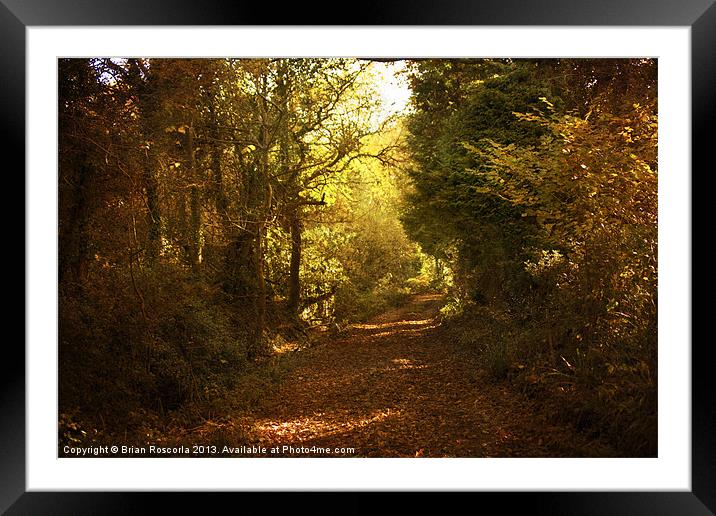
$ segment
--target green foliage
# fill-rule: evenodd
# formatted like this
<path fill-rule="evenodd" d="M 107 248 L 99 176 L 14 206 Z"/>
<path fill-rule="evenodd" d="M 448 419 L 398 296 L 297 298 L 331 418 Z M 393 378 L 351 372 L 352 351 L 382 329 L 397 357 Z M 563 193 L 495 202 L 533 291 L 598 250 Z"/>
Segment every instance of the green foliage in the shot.
<path fill-rule="evenodd" d="M 373 192 L 369 190 L 361 193 L 357 192 L 358 206 L 355 222 L 348 227 L 349 235 L 341 251 L 339 260 L 346 276 L 346 281 L 336 293 L 336 314 L 339 319 L 348 320 L 362 320 L 400 302 L 407 294 L 406 281 L 419 273 L 420 263 L 419 251 L 408 239 L 402 227 L 392 211 L 396 208 L 388 204 L 378 204 L 375 197 L 381 194 L 377 188 Z"/>
<path fill-rule="evenodd" d="M 447 302 L 440 310 L 440 315 L 444 320 L 448 320 L 460 317 L 465 313 L 466 305 L 470 305 L 471 302 L 459 296 L 454 296 L 449 298 Z"/>
<path fill-rule="evenodd" d="M 304 258 L 301 269 L 301 281 L 304 286 L 302 298 L 307 300 L 318 298 L 323 294 L 333 292 L 331 297 L 307 308 L 304 315 L 315 319 L 349 321 L 362 320 L 405 299 L 408 281 L 419 276 L 428 284 L 432 280 L 431 272 L 422 265 L 428 259 L 408 237 L 397 216 L 402 196 L 401 187 L 405 177 L 394 161 L 400 142 L 400 125 L 385 127 L 384 132 L 365 138 L 363 142 L 363 156 L 351 162 L 342 175 L 334 178 L 326 184 L 326 198 L 331 200 L 328 206 L 314 209 L 307 213 L 304 235 Z"/>
<path fill-rule="evenodd" d="M 413 114 L 408 126 L 411 132 L 410 144 L 414 165 L 410 172 L 413 185 L 413 191 L 402 219 L 410 235 L 419 242 L 425 251 L 449 262 L 460 288 L 470 297 L 495 299 L 502 298 L 507 283 L 522 281 L 520 267 L 516 267 L 510 257 L 520 253 L 533 229 L 521 223 L 520 214 L 511 203 L 490 193 L 488 180 L 476 170 L 479 166 L 471 149 L 488 137 L 505 142 L 523 142 L 527 146 L 539 140 L 544 128 L 515 118 L 512 113 L 538 104 L 547 90 L 534 78 L 534 66 L 529 63 L 486 63 L 472 65 L 455 65 L 459 80 L 452 83 L 457 91 L 441 93 L 451 98 L 437 110 L 433 108 Z M 431 76 L 434 66 L 442 68 L 442 64 L 427 62 L 417 65 L 413 78 L 413 83 L 419 83 Z M 421 105 L 420 95 L 441 95 L 418 87 L 415 94 L 417 104 Z M 449 74 L 448 70 L 441 70 L 442 75 Z M 492 73 L 485 75 L 488 68 Z"/>
<path fill-rule="evenodd" d="M 303 325 L 362 320 L 403 301 L 410 293 L 447 292 L 452 300 L 442 310 L 442 318 L 462 330 L 458 341 L 478 353 L 480 366 L 495 379 L 512 379 L 530 393 L 553 401 L 581 427 L 598 429 L 613 437 L 629 432 L 622 445 L 643 455 L 655 450 L 657 278 L 657 136 L 656 61 L 647 59 L 534 59 L 419 60 L 406 73 L 412 89 L 412 112 L 403 120 L 380 120 L 370 62 L 352 59 L 62 59 L 59 61 L 59 209 L 60 435 L 64 442 L 95 438 L 109 418 L 133 429 L 147 429 L 159 419 L 202 408 L 215 415 L 221 398 L 239 377 L 247 379 L 241 398 L 250 405 L 280 374 L 281 367 L 256 370 L 282 339 L 301 334 Z M 472 316 L 482 331 L 465 322 Z"/>
<path fill-rule="evenodd" d="M 559 402 L 580 427 L 601 431 L 635 454 L 652 454 L 655 449 L 656 394 L 657 220 L 657 126 L 654 60 L 606 60 L 512 61 L 484 61 L 471 67 L 465 63 L 420 62 L 413 70 L 415 114 L 410 119 L 413 188 L 403 220 L 408 231 L 427 251 L 448 261 L 454 277 L 453 295 L 457 299 L 443 309 L 445 315 L 462 320 L 484 303 L 507 316 L 509 329 L 494 332 L 473 345 L 491 376 L 523 382 L 529 392 Z M 628 441 L 618 437 L 628 429 L 639 434 Z"/>
<path fill-rule="evenodd" d="M 75 438 L 79 421 L 99 427 L 146 429 L 158 421 L 194 411 L 214 410 L 238 378 L 272 353 L 279 339 L 303 338 L 304 325 L 362 318 L 406 298 L 405 282 L 421 269 L 419 250 L 407 237 L 395 214 L 401 196 L 397 166 L 401 128 L 395 121 L 378 119 L 377 96 L 367 61 L 351 59 L 184 59 L 102 58 L 61 60 L 59 73 L 60 151 L 60 411 L 72 417 L 62 423 L 66 439 Z M 238 398 L 259 399 L 264 384 L 257 376 Z M 261 371 L 269 382 L 277 369 L 267 368 Z"/>

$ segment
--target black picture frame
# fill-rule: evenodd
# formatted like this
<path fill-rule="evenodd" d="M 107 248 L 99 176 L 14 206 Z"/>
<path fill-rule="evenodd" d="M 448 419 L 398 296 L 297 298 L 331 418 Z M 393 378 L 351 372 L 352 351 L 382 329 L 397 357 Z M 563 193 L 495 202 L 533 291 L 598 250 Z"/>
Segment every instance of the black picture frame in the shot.
<path fill-rule="evenodd" d="M 374 0 L 357 3 L 352 13 L 337 16 L 335 5 L 286 3 L 281 6 L 264 3 L 226 5 L 222 2 L 175 0 L 95 2 L 91 0 L 0 0 L 0 133 L 4 147 L 6 177 L 23 178 L 21 189 L 25 193 L 25 30 L 27 26 L 182 25 L 461 25 L 524 26 L 691 26 L 692 114 L 692 171 L 698 168 L 707 173 L 709 142 L 707 129 L 716 117 L 716 8 L 713 0 L 608 0 L 598 2 L 586 0 L 499 0 L 434 2 L 429 0 L 381 2 Z M 691 515 L 716 514 L 716 456 L 712 431 L 716 428 L 716 412 L 713 395 L 716 390 L 709 358 L 710 338 L 692 344 L 692 490 L 688 492 L 582 492 L 472 493 L 469 507 L 488 502 L 504 511 L 522 510 L 540 514 Z M 130 493 L 26 492 L 25 435 L 25 350 L 7 334 L 0 370 L 0 510 L 10 514 L 133 514 L 147 511 L 149 497 L 162 497 L 162 504 L 180 505 L 184 510 L 192 510 L 194 502 L 189 501 L 185 493 Z M 339 512 L 369 512 L 374 505 L 373 493 L 351 493 Z M 416 493 L 404 510 L 421 505 L 423 496 Z M 291 505 L 314 504 L 301 496 L 291 499 Z M 242 504 L 248 504 L 257 494 L 240 493 Z M 317 13 L 332 14 L 332 19 L 321 19 Z M 15 167 L 7 165 L 9 157 L 15 157 Z M 15 221 L 8 224 L 20 232 L 20 225 Z M 214 495 L 228 498 L 233 494 Z"/>

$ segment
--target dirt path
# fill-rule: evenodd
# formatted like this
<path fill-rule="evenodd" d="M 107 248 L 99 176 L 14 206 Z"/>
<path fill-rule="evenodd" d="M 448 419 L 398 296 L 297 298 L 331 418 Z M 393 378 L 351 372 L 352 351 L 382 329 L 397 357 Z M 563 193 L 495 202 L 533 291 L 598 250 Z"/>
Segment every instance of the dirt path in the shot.
<path fill-rule="evenodd" d="M 530 404 L 504 385 L 496 385 L 485 380 L 474 360 L 459 352 L 443 333 L 435 318 L 444 301 L 439 295 L 416 295 L 405 305 L 363 324 L 353 326 L 346 334 L 302 353 L 304 357 L 283 382 L 276 393 L 268 398 L 251 414 L 241 418 L 245 442 L 269 447 L 280 446 L 331 448 L 332 452 L 286 453 L 272 456 L 445 457 L 594 456 L 604 452 L 591 449 L 591 443 L 568 429 L 551 426 L 543 415 L 535 414 Z M 353 448 L 342 453 L 335 448 Z"/>

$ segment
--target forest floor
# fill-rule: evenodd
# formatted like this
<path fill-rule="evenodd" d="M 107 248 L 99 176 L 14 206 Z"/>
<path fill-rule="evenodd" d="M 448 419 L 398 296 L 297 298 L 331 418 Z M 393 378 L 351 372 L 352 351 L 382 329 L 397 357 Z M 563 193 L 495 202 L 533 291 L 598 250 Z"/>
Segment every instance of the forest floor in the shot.
<path fill-rule="evenodd" d="M 406 304 L 374 318 L 365 324 L 355 324 L 337 337 L 324 336 L 315 346 L 296 353 L 295 362 L 275 390 L 249 411 L 232 417 L 230 432 L 220 439 L 230 446 L 260 446 L 268 450 L 278 446 L 279 453 L 243 451 L 242 456 L 359 457 L 565 457 L 608 456 L 613 454 L 600 443 L 580 434 L 572 427 L 551 423 L 547 415 L 536 410 L 535 405 L 505 382 L 493 383 L 481 371 L 476 358 L 450 341 L 437 316 L 445 298 L 439 295 L 413 295 Z"/>

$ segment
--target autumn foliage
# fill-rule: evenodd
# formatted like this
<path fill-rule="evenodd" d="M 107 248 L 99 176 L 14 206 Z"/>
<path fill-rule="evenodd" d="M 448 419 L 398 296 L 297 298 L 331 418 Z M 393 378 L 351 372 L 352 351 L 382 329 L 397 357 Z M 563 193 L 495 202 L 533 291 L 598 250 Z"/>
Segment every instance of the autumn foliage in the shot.
<path fill-rule="evenodd" d="M 477 62 L 421 62 L 412 69 L 416 111 L 410 120 L 414 166 L 411 173 L 415 188 L 404 220 L 411 236 L 449 261 L 455 275 L 454 306 L 446 308 L 446 315 L 463 314 L 457 337 L 477 349 L 496 378 L 507 378 L 583 429 L 610 437 L 625 453 L 656 454 L 657 292 L 657 130 L 656 63 L 652 60 L 485 60 Z"/>
<path fill-rule="evenodd" d="M 91 58 L 58 60 L 59 174 L 59 402 L 61 443 L 102 442 L 120 435 L 130 440 L 180 443 L 196 428 L 202 434 L 222 422 L 221 442 L 246 439 L 281 441 L 282 417 L 315 421 L 312 438 L 321 443 L 339 427 L 376 457 L 387 451 L 402 456 L 472 453 L 485 455 L 606 454 L 649 457 L 657 453 L 657 61 L 649 59 L 429 59 L 403 63 L 400 72 L 410 88 L 410 106 L 392 114 L 381 103 L 379 65 L 368 59 L 196 59 Z M 453 434 L 443 444 L 419 422 L 422 413 L 399 400 L 432 407 L 463 394 L 452 409 L 434 418 Z M 309 399 L 330 403 L 332 385 L 346 393 L 374 392 L 376 399 L 317 409 L 319 417 L 295 406 Z M 531 409 L 551 436 L 576 434 L 573 445 L 560 448 L 527 423 Z M 394 317 L 382 340 L 360 331 L 386 316 Z M 489 439 L 470 425 L 498 420 Z M 322 395 L 309 393 L 298 378 L 313 378 Z M 249 414 L 264 414 L 272 423 L 260 431 Z M 415 426 L 430 443 L 414 443 L 409 430 Z M 423 377 L 442 386 L 416 385 Z M 524 429 L 508 423 L 511 413 Z"/>

